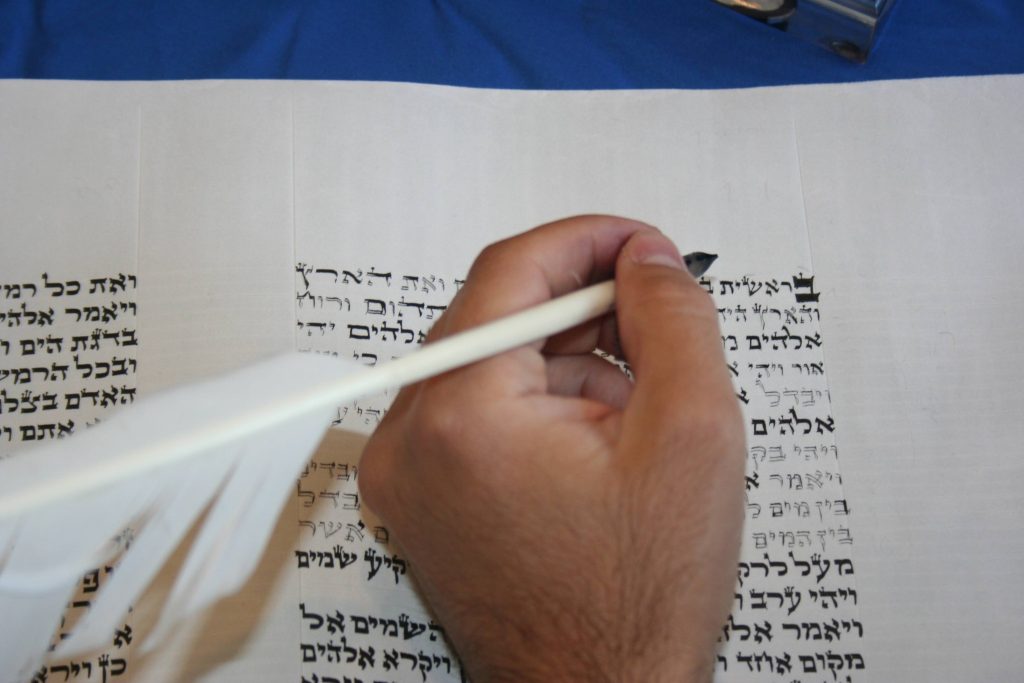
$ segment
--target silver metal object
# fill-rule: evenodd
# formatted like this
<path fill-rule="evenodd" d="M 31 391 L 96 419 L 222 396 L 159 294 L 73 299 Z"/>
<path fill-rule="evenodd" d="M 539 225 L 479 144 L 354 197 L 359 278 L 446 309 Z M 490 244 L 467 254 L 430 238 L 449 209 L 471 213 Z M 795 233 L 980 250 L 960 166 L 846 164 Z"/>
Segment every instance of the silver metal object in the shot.
<path fill-rule="evenodd" d="M 818 44 L 845 58 L 858 62 L 866 61 L 875 42 L 882 24 L 896 0 L 714 0 L 715 2 L 774 27 Z"/>

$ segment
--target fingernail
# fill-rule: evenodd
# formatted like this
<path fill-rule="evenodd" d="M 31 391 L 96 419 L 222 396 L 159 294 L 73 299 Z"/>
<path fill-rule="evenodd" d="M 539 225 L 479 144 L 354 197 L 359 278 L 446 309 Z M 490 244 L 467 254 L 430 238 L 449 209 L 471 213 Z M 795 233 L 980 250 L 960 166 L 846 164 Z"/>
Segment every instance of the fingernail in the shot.
<path fill-rule="evenodd" d="M 684 267 L 683 260 L 674 244 L 660 233 L 652 231 L 636 235 L 629 243 L 630 257 L 634 263 L 646 265 L 658 265 L 680 269 Z"/>

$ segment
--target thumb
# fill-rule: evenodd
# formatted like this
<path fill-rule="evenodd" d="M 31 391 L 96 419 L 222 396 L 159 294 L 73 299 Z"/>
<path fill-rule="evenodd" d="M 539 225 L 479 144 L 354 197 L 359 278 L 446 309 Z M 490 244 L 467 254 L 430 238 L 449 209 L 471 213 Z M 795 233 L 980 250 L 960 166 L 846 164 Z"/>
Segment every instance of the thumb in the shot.
<path fill-rule="evenodd" d="M 635 385 L 627 412 L 639 411 L 647 428 L 671 438 L 691 424 L 694 418 L 707 417 L 713 425 L 721 414 L 731 418 L 737 411 L 736 400 L 723 353 L 716 306 L 708 294 L 687 271 L 675 245 L 656 229 L 634 233 L 620 252 L 616 266 L 616 313 L 622 350 L 635 375 Z"/>

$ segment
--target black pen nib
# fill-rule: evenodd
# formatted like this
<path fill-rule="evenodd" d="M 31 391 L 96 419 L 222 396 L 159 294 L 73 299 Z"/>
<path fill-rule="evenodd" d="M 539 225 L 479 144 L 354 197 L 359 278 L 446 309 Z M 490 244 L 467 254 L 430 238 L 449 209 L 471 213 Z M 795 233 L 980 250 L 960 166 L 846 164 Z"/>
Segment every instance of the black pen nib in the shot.
<path fill-rule="evenodd" d="M 706 272 L 717 259 L 719 255 L 702 252 L 692 252 L 683 257 L 687 269 L 693 277 L 698 278 L 705 274 Z"/>

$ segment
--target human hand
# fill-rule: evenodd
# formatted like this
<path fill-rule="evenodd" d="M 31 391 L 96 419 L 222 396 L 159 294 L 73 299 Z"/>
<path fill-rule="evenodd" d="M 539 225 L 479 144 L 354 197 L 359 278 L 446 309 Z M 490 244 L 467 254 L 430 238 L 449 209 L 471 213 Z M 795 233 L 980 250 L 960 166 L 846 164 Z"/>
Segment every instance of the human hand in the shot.
<path fill-rule="evenodd" d="M 741 530 L 745 451 L 742 421 L 722 351 L 716 309 L 709 296 L 684 269 L 677 250 L 662 234 L 644 224 L 612 217 L 584 216 L 553 223 L 488 247 L 475 262 L 463 288 L 431 332 L 428 343 L 615 275 L 617 313 L 553 337 L 403 389 L 364 450 L 359 480 L 364 500 L 391 530 L 428 600 L 474 681 L 709 680 L 713 668 L 715 643 L 732 601 Z M 617 367 L 592 353 L 595 347 L 627 360 L 636 379 L 632 383 Z"/>

